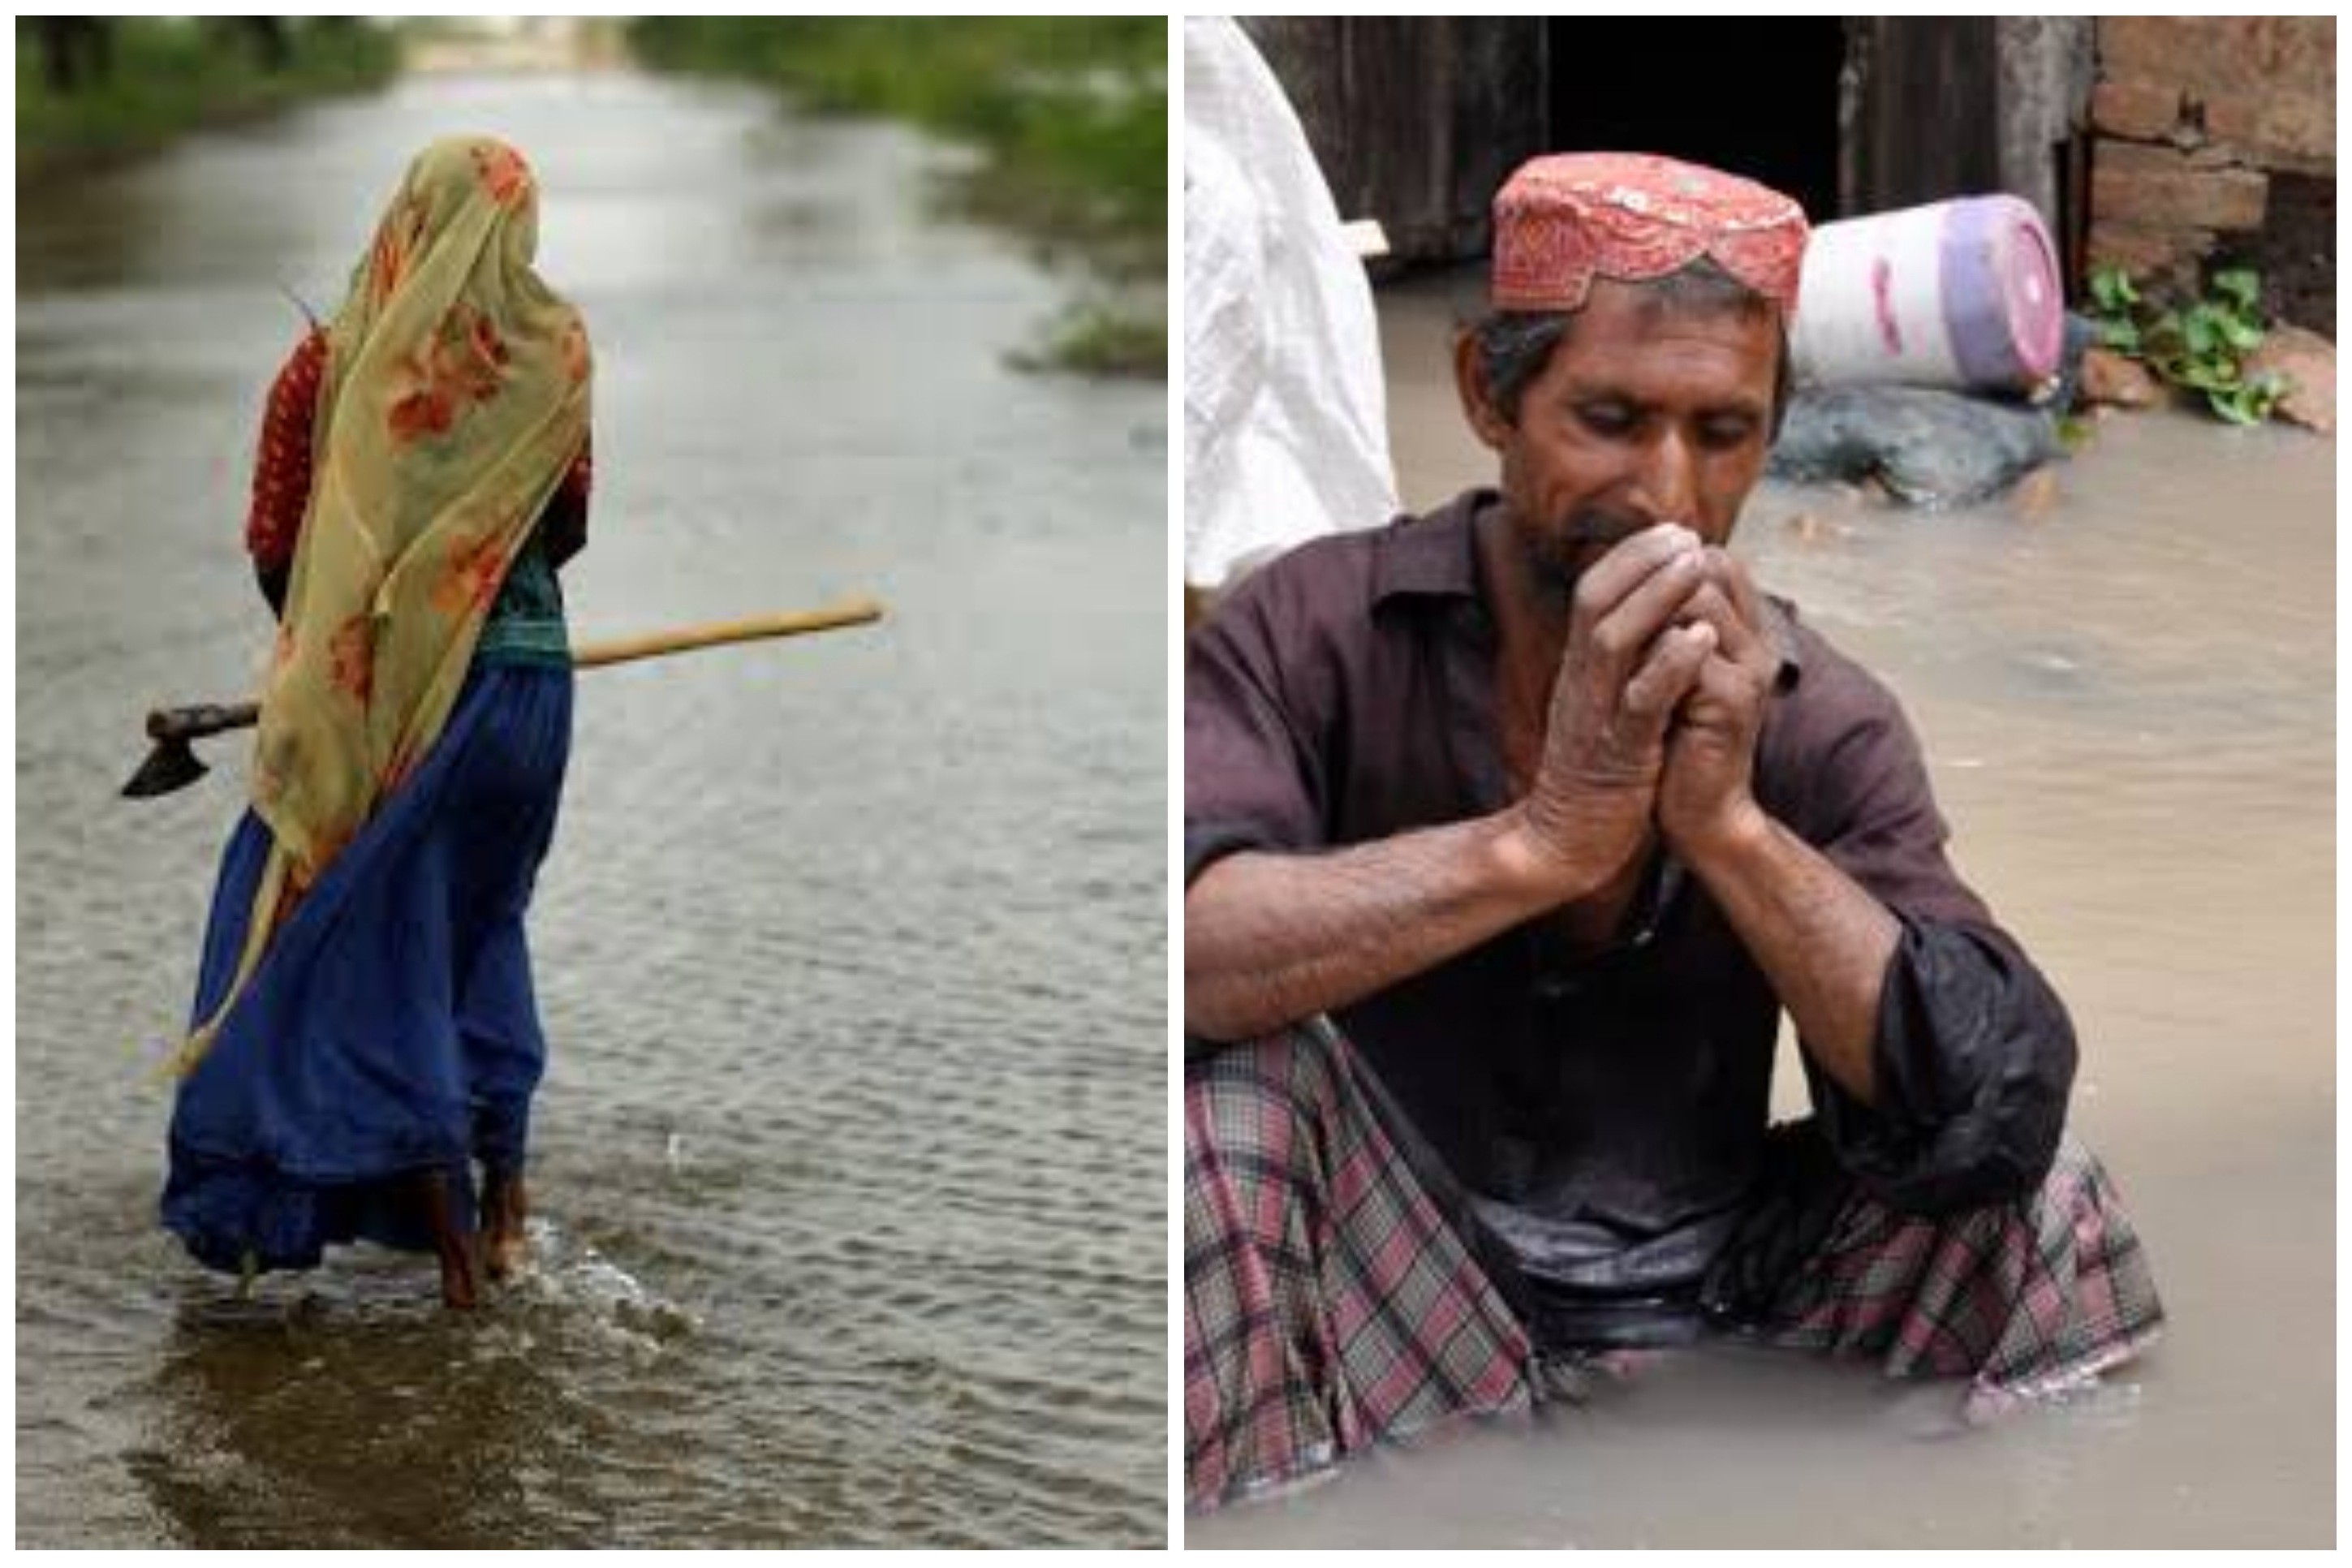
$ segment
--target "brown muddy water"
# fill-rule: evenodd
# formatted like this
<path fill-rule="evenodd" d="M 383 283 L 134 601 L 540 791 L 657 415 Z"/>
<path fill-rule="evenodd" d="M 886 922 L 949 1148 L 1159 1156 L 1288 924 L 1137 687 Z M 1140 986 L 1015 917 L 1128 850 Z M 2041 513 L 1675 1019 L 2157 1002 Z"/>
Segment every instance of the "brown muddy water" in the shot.
<path fill-rule="evenodd" d="M 1186 1521 L 1191 1545 L 2326 1546 L 2335 1539 L 2335 446 L 2296 429 L 2232 430 L 2195 416 L 2116 417 L 2058 475 L 2055 504 L 2031 521 L 2008 505 L 1924 515 L 1817 489 L 1768 485 L 1751 502 L 1735 542 L 1765 584 L 1892 683 L 1922 731 L 1961 868 L 2034 953 L 2072 1005 L 2084 1047 L 2073 1124 L 2114 1173 L 2147 1245 L 2172 1322 L 2151 1355 L 2098 1388 L 1983 1430 L 1958 1430 L 1952 1388 L 1889 1384 L 1871 1369 L 1722 1347 L 1675 1354 L 1580 1405 L 1450 1428 L 1410 1448 L 1381 1450 L 1290 1498 Z M 1381 298 L 1397 456 L 1409 505 L 1424 507 L 1492 474 L 1455 414 L 1445 346 L 1458 278 L 1391 288 Z M 1784 1058 L 1776 1101 L 1782 1115 L 1802 1112 L 1802 1086 Z"/>
<path fill-rule="evenodd" d="M 926 194 L 947 153 L 896 129 L 788 118 L 759 94 L 620 76 L 436 80 L 191 144 L 155 162 L 25 195 L 17 211 L 16 1512 L 22 1545 L 1152 1545 L 1166 1537 L 1165 397 L 1160 385 L 1098 385 L 1007 370 L 1062 298 L 1020 242 L 941 218 Z M 597 486 L 590 550 L 566 578 L 581 638 L 876 595 L 891 612 L 883 627 L 583 675 L 564 815 L 534 910 L 534 949 L 552 1058 L 535 1119 L 536 1274 L 476 1316 L 444 1315 L 428 1261 L 360 1252 L 240 1303 L 156 1228 L 168 1098 L 149 1069 L 185 1015 L 215 859 L 241 800 L 243 749 L 214 743 L 215 777 L 156 805 L 117 801 L 150 704 L 241 695 L 267 638 L 239 542 L 259 395 L 299 323 L 278 282 L 330 307 L 409 153 L 437 134 L 502 132 L 530 153 L 544 184 L 541 265 L 584 308 L 598 348 Z"/>

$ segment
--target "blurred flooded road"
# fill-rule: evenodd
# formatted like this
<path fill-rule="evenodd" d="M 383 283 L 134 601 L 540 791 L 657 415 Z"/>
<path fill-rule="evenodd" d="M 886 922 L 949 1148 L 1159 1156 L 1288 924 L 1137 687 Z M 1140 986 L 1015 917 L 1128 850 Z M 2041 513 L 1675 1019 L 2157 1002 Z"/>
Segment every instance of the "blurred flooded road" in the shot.
<path fill-rule="evenodd" d="M 18 215 L 16 1517 L 24 1545 L 1150 1545 L 1166 1534 L 1165 389 L 1019 374 L 1005 366 L 1061 299 L 1019 242 L 941 217 L 926 196 L 947 152 L 888 126 L 791 119 L 761 93 L 614 76 L 414 80 L 385 96 L 200 139 L 151 163 L 24 193 Z M 501 133 L 530 154 L 544 188 L 541 266 L 585 311 L 597 349 L 596 488 L 589 549 L 565 582 L 578 639 L 874 595 L 890 610 L 883 626 L 583 675 L 564 815 L 534 910 L 533 947 L 552 1056 L 535 1118 L 537 1275 L 477 1317 L 443 1315 L 430 1262 L 358 1253 L 240 1304 L 156 1228 L 168 1095 L 150 1069 L 184 1018 L 216 856 L 242 802 L 245 746 L 212 742 L 215 777 L 156 805 L 117 800 L 151 704 L 244 696 L 268 641 L 240 540 L 260 395 L 301 323 L 283 288 L 329 311 L 410 154 L 435 136 Z"/>
<path fill-rule="evenodd" d="M 2326 1546 L 2335 1528 L 2335 444 L 2296 429 L 2237 430 L 2189 415 L 2113 418 L 2087 451 L 2058 470 L 2055 505 L 2032 519 L 2005 505 L 1930 515 L 1776 485 L 1751 500 L 1734 547 L 1815 626 L 1892 685 L 1921 731 L 1959 867 L 2050 974 L 2073 1010 L 2083 1046 L 2073 1125 L 2119 1182 L 2172 1319 L 2154 1352 L 2097 1391 L 1979 1432 L 1954 1432 L 1955 1394 L 1793 1356 L 1715 1348 L 1674 1356 L 1582 1406 L 1447 1432 L 1411 1452 L 1382 1451 L 1294 1499 L 1187 1521 L 1194 1545 Z M 1409 506 L 1423 509 L 1494 473 L 1455 413 L 1446 344 L 1454 279 L 1426 279 L 1381 294 L 1396 451 Z M 1786 1054 L 1775 1084 L 1779 1114 L 1802 1113 L 1802 1084 Z"/>

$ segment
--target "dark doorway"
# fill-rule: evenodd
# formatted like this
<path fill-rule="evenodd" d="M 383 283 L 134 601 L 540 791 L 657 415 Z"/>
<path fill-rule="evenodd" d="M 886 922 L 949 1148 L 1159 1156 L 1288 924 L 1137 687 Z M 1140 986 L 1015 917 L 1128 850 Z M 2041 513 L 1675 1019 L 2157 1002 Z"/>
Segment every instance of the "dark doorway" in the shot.
<path fill-rule="evenodd" d="M 1839 216 L 1840 76 L 1845 58 L 1844 24 L 1838 18 L 1642 18 L 1580 16 L 1554 19 L 1549 29 L 1549 148 L 1555 151 L 1639 151 L 1685 158 L 1753 178 L 1796 197 L 1815 223 Z"/>

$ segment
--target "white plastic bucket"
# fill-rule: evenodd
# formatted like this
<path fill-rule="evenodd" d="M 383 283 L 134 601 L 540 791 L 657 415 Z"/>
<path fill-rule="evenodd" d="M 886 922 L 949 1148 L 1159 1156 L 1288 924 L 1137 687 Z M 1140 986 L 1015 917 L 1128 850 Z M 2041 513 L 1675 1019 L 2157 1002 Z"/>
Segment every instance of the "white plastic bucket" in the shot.
<path fill-rule="evenodd" d="M 1883 382 L 1973 388 L 2024 390 L 2038 386 L 2056 374 L 2063 346 L 2064 303 L 2053 245 L 2036 210 L 2019 197 L 1999 195 L 1958 199 L 1829 224 L 1815 229 L 1807 247 L 1792 342 L 1796 374 L 1822 384 Z"/>

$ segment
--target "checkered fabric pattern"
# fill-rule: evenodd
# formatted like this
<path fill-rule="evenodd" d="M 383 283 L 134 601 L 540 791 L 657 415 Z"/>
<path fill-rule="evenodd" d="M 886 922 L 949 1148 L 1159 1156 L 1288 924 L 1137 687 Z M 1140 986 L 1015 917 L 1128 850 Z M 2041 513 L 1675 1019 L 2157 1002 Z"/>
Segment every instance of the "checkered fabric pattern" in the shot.
<path fill-rule="evenodd" d="M 1210 1508 L 1295 1480 L 1379 1439 L 1402 1437 L 1449 1416 L 1522 1407 L 1540 1395 L 1527 1332 L 1382 1129 L 1364 1070 L 1338 1032 L 1322 1020 L 1189 1063 L 1186 1076 L 1185 1401 L 1187 1504 Z M 2099 1162 L 2069 1136 L 2044 1186 L 2031 1199 L 1936 1218 L 1903 1215 L 1854 1191 L 1837 1204 L 1825 1233 L 1743 1310 L 1717 1310 L 1717 1324 L 1776 1347 L 1879 1357 L 1888 1375 L 1969 1378 L 1965 1415 L 1978 1420 L 2128 1361 L 2156 1338 L 2164 1319 L 2143 1250 Z"/>
<path fill-rule="evenodd" d="M 1299 1028 L 1189 1064 L 1186 1077 L 1185 1288 L 1186 1493 L 1191 1505 L 1214 1505 L 1296 1479 L 1382 1437 L 1402 1436 L 1452 1415 L 1524 1407 L 1531 1399 L 1527 1334 L 1395 1152 L 1367 1103 L 1352 1055 L 1328 1028 Z"/>
<path fill-rule="evenodd" d="M 1887 1375 L 1968 1378 L 1967 1416 L 1987 1420 L 2030 1398 L 2081 1384 L 2141 1352 L 2160 1332 L 2165 1317 L 2142 1245 L 2099 1161 L 2069 1133 L 2039 1192 L 2028 1199 L 1936 1218 L 1905 1215 L 1857 1194 L 1843 1207 L 1826 1241 L 1778 1288 L 1766 1315 L 1749 1331 L 1779 1347 L 1881 1358 Z"/>

